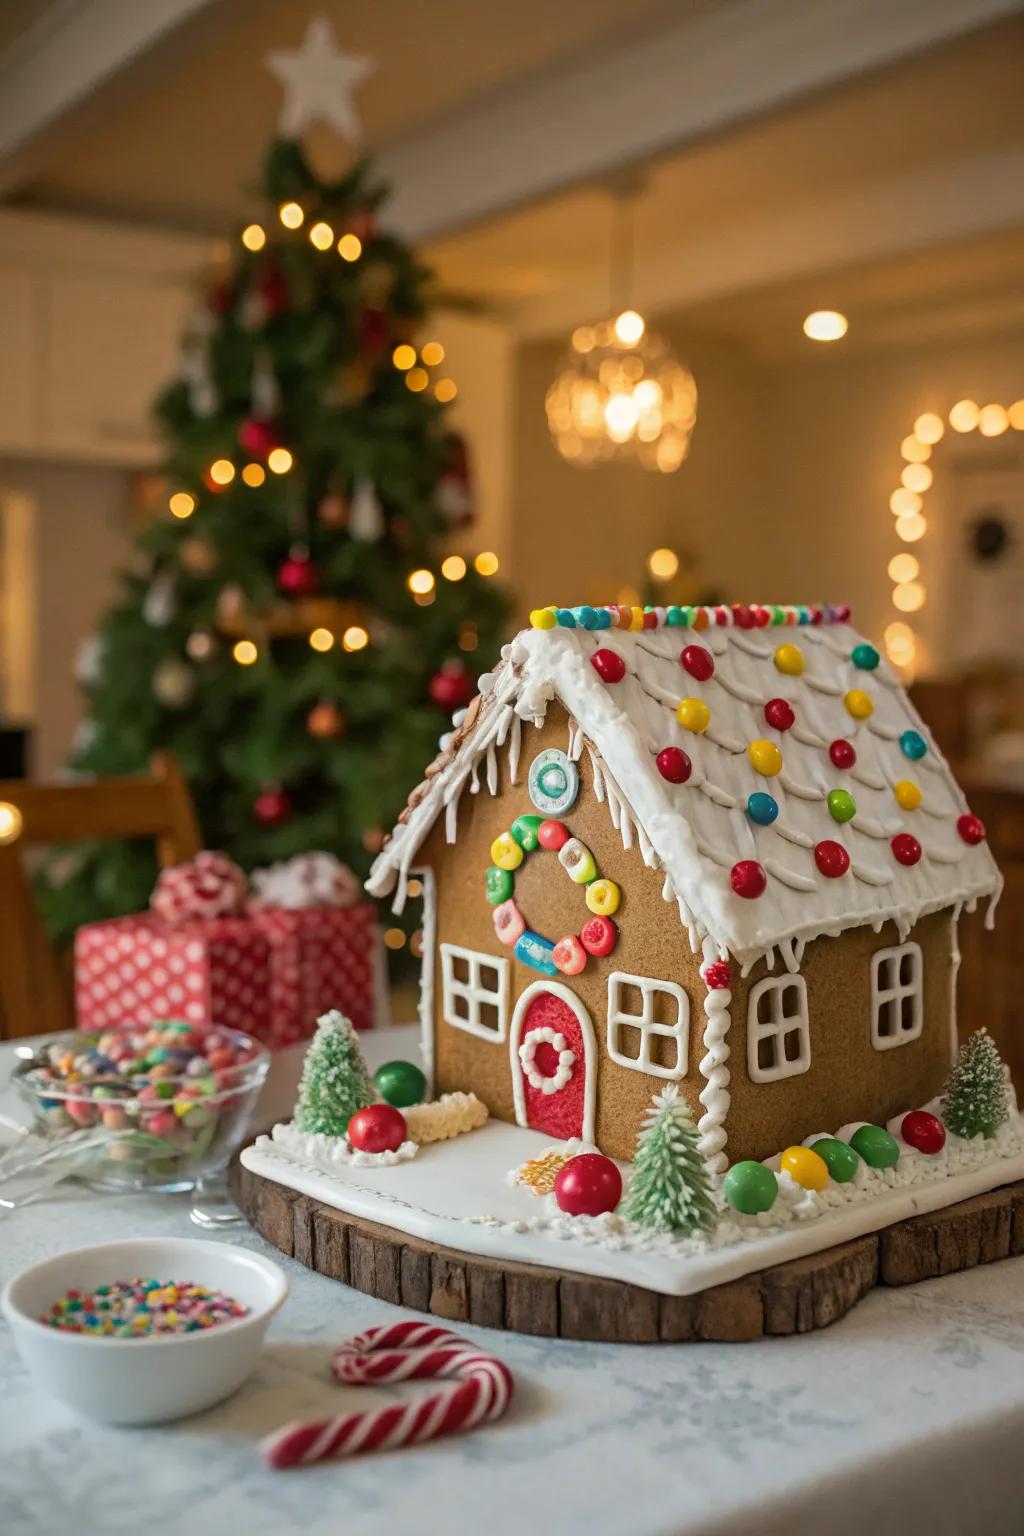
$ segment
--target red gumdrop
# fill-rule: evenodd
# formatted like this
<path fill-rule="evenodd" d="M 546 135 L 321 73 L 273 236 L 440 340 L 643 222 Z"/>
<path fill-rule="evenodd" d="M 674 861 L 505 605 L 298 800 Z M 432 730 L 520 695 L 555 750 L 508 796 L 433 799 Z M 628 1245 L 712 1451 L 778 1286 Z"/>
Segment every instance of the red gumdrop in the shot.
<path fill-rule="evenodd" d="M 622 1196 L 622 1176 L 613 1161 L 599 1153 L 584 1153 L 569 1159 L 556 1176 L 554 1184 L 555 1199 L 560 1209 L 570 1215 L 598 1216 L 613 1211 Z"/>
<path fill-rule="evenodd" d="M 892 852 L 897 861 L 906 866 L 916 865 L 920 860 L 922 851 L 921 846 L 916 837 L 908 833 L 901 833 L 893 837 L 891 841 Z"/>
<path fill-rule="evenodd" d="M 545 820 L 538 829 L 538 840 L 541 847 L 548 851 L 559 851 L 569 839 L 569 831 L 563 823 L 557 820 Z"/>
<path fill-rule="evenodd" d="M 617 927 L 611 918 L 595 915 L 585 923 L 579 934 L 580 942 L 589 955 L 601 958 L 608 955 L 614 947 L 617 939 Z"/>
<path fill-rule="evenodd" d="M 591 664 L 604 682 L 611 684 L 620 682 L 624 677 L 626 669 L 623 659 L 613 650 L 606 648 L 600 648 L 590 658 Z"/>
<path fill-rule="evenodd" d="M 830 744 L 829 751 L 830 760 L 835 767 L 841 769 L 851 769 L 856 762 L 856 753 L 851 743 L 841 738 L 835 740 Z"/>
<path fill-rule="evenodd" d="M 785 731 L 791 728 L 795 721 L 795 714 L 790 704 L 782 698 L 772 698 L 764 705 L 764 714 L 767 724 L 771 727 L 780 731 Z"/>
<path fill-rule="evenodd" d="M 680 654 L 680 660 L 685 670 L 698 681 L 707 681 L 713 676 L 715 669 L 714 661 L 711 655 L 704 647 L 694 644 L 684 647 Z"/>
<path fill-rule="evenodd" d="M 736 603 L 733 607 L 733 619 L 736 626 L 745 629 L 753 628 L 756 621 L 750 606 Z"/>
<path fill-rule="evenodd" d="M 833 879 L 841 877 L 848 871 L 850 861 L 848 853 L 842 844 L 833 840 L 827 839 L 819 842 L 814 849 L 814 857 L 818 869 L 823 876 Z"/>
<path fill-rule="evenodd" d="M 765 871 L 757 860 L 741 860 L 734 864 L 731 871 L 731 883 L 734 893 L 746 899 L 755 899 L 764 893 L 767 882 Z"/>
<path fill-rule="evenodd" d="M 946 1131 L 941 1121 L 928 1111 L 918 1110 L 909 1113 L 903 1118 L 900 1129 L 900 1134 L 905 1142 L 920 1152 L 927 1155 L 936 1155 L 942 1150 L 946 1140 Z"/>
<path fill-rule="evenodd" d="M 959 817 L 957 824 L 957 829 L 962 839 L 970 845 L 977 845 L 985 839 L 986 833 L 984 822 L 977 815 L 966 813 Z"/>
<path fill-rule="evenodd" d="M 657 614 L 652 610 L 646 610 L 643 615 L 643 628 L 646 630 L 652 630 L 657 628 L 658 620 Z"/>
<path fill-rule="evenodd" d="M 771 617 L 769 610 L 762 606 L 758 605 L 753 610 L 755 626 L 760 628 L 768 625 Z"/>
<path fill-rule="evenodd" d="M 727 962 L 718 961 L 712 963 L 705 967 L 703 974 L 705 985 L 710 989 L 729 989 L 731 985 L 731 968 Z"/>
<path fill-rule="evenodd" d="M 361 1109 L 352 1116 L 347 1127 L 348 1141 L 354 1149 L 370 1153 L 379 1153 L 397 1150 L 406 1139 L 407 1131 L 405 1118 L 396 1108 L 387 1104 L 374 1104 Z"/>
<path fill-rule="evenodd" d="M 666 747 L 657 754 L 656 765 L 661 776 L 670 783 L 679 784 L 687 782 L 691 775 L 692 769 L 691 760 L 685 751 L 677 747 Z"/>

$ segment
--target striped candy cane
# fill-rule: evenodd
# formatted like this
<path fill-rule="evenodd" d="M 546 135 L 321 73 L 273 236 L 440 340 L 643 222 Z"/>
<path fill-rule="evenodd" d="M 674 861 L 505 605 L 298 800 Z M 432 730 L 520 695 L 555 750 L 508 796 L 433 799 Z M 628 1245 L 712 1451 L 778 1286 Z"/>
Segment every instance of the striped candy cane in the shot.
<path fill-rule="evenodd" d="M 424 1443 L 441 1436 L 466 1431 L 503 1416 L 512 1397 L 513 1383 L 508 1367 L 461 1337 L 438 1327 L 412 1320 L 371 1328 L 341 1345 L 331 1363 L 335 1378 L 349 1386 L 384 1384 L 424 1378 L 452 1378 L 452 1384 L 418 1401 L 389 1405 L 377 1410 L 343 1414 L 333 1418 L 287 1425 L 264 1440 L 261 1448 L 269 1466 L 280 1469 L 333 1458 Z"/>

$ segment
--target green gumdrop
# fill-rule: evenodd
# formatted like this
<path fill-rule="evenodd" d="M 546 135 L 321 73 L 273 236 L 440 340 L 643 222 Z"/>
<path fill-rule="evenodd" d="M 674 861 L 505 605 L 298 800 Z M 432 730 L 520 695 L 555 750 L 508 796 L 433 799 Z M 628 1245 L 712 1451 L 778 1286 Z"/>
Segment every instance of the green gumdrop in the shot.
<path fill-rule="evenodd" d="M 851 1146 L 839 1139 L 826 1137 L 813 1142 L 812 1149 L 825 1161 L 831 1179 L 840 1184 L 848 1182 L 854 1178 L 859 1164 L 858 1156 Z"/>
<path fill-rule="evenodd" d="M 374 1075 L 374 1082 L 383 1099 L 392 1106 L 401 1109 L 422 1102 L 426 1089 L 426 1078 L 421 1069 L 413 1063 L 401 1060 L 395 1060 L 382 1065 Z"/>
<path fill-rule="evenodd" d="M 500 868 L 496 866 L 488 866 L 485 875 L 485 892 L 487 902 L 493 906 L 497 906 L 511 897 L 514 891 L 514 880 L 512 872 Z"/>
<path fill-rule="evenodd" d="M 886 1129 L 875 1125 L 863 1125 L 850 1138 L 849 1144 L 868 1166 L 877 1169 L 886 1169 L 896 1165 L 900 1155 L 898 1143 Z"/>
<path fill-rule="evenodd" d="M 539 846 L 538 828 L 542 825 L 544 818 L 538 815 L 519 815 L 511 824 L 510 832 L 515 841 L 527 852 L 536 851 Z"/>
<path fill-rule="evenodd" d="M 745 1214 L 754 1214 L 770 1210 L 777 1198 L 778 1186 L 775 1174 L 763 1164 L 752 1160 L 737 1162 L 727 1171 L 723 1183 L 723 1191 L 728 1202 L 736 1210 Z"/>

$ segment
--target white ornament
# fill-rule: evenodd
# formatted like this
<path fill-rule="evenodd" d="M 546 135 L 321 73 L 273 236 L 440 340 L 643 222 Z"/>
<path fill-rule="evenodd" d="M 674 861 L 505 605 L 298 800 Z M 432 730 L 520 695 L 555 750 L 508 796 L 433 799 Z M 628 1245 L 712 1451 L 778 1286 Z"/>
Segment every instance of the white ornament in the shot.
<path fill-rule="evenodd" d="M 72 750 L 75 755 L 88 751 L 94 743 L 98 734 L 98 728 L 94 720 L 84 717 L 75 727 L 72 740 Z"/>
<path fill-rule="evenodd" d="M 101 680 L 103 659 L 106 643 L 103 637 L 96 633 L 83 638 L 77 648 L 73 665 L 74 677 L 80 685 L 88 687 L 96 684 Z"/>
<path fill-rule="evenodd" d="M 194 416 L 201 419 L 208 419 L 217 413 L 219 406 L 219 398 L 216 390 L 210 378 L 189 386 L 189 403 Z"/>
<path fill-rule="evenodd" d="M 296 910 L 320 907 L 344 908 L 354 905 L 360 898 L 360 883 L 352 870 L 327 851 L 311 851 L 252 873 L 251 883 L 260 903 L 289 910 Z"/>
<path fill-rule="evenodd" d="M 152 691 L 158 702 L 167 708 L 177 709 L 185 707 L 190 701 L 195 689 L 195 678 L 192 670 L 185 662 L 173 657 L 163 662 L 155 669 L 152 680 Z"/>
<path fill-rule="evenodd" d="M 142 601 L 142 616 L 151 627 L 164 628 L 169 624 L 177 609 L 177 604 L 173 579 L 169 576 L 165 575 L 155 578 Z"/>
<path fill-rule="evenodd" d="M 258 419 L 267 420 L 275 418 L 280 406 L 280 388 L 269 357 L 259 356 L 254 364 L 251 382 L 251 399 L 253 416 Z"/>
<path fill-rule="evenodd" d="M 349 510 L 349 533 L 354 540 L 365 542 L 378 542 L 384 533 L 384 521 L 383 510 L 372 481 L 360 480 L 354 487 Z"/>
<path fill-rule="evenodd" d="M 563 1034 L 545 1026 L 528 1031 L 519 1047 L 518 1053 L 524 1074 L 531 1086 L 549 1096 L 565 1087 L 571 1079 L 576 1058 L 574 1052 L 569 1048 Z M 542 1043 L 548 1043 L 558 1055 L 558 1066 L 555 1074 L 547 1075 L 538 1070 L 535 1059 L 537 1048 Z"/>
<path fill-rule="evenodd" d="M 374 61 L 364 56 L 345 54 L 337 47 L 330 21 L 326 17 L 310 18 L 300 48 L 295 50 L 275 50 L 266 57 L 267 68 L 285 88 L 285 97 L 278 123 L 281 134 L 287 138 L 298 138 L 310 124 L 318 120 L 326 121 L 348 142 L 355 144 L 362 140 L 362 131 L 352 100 L 352 93 L 375 69 Z"/>

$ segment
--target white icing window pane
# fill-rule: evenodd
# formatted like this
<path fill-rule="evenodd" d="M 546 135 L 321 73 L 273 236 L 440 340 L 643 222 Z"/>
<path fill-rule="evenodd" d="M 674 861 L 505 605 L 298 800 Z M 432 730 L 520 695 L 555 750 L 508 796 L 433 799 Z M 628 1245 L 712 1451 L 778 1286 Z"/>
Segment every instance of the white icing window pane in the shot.
<path fill-rule="evenodd" d="M 748 1074 L 755 1083 L 771 1082 L 806 1072 L 811 1064 L 806 986 L 802 976 L 766 978 L 754 987 L 748 1003 Z"/>
<path fill-rule="evenodd" d="M 448 944 L 442 944 L 442 1014 L 446 1023 L 478 1037 L 492 1041 L 503 1041 L 506 1036 L 508 1019 L 509 963 L 508 958 L 491 956 Z"/>
<path fill-rule="evenodd" d="M 607 1048 L 610 1058 L 618 1064 L 660 1078 L 677 1081 L 685 1077 L 688 1065 L 689 1000 L 684 990 L 675 983 L 613 972 L 608 982 Z"/>
<path fill-rule="evenodd" d="M 919 1037 L 923 1028 L 923 962 L 920 945 L 911 942 L 877 951 L 872 957 L 871 1038 L 875 1050 L 891 1049 Z"/>

